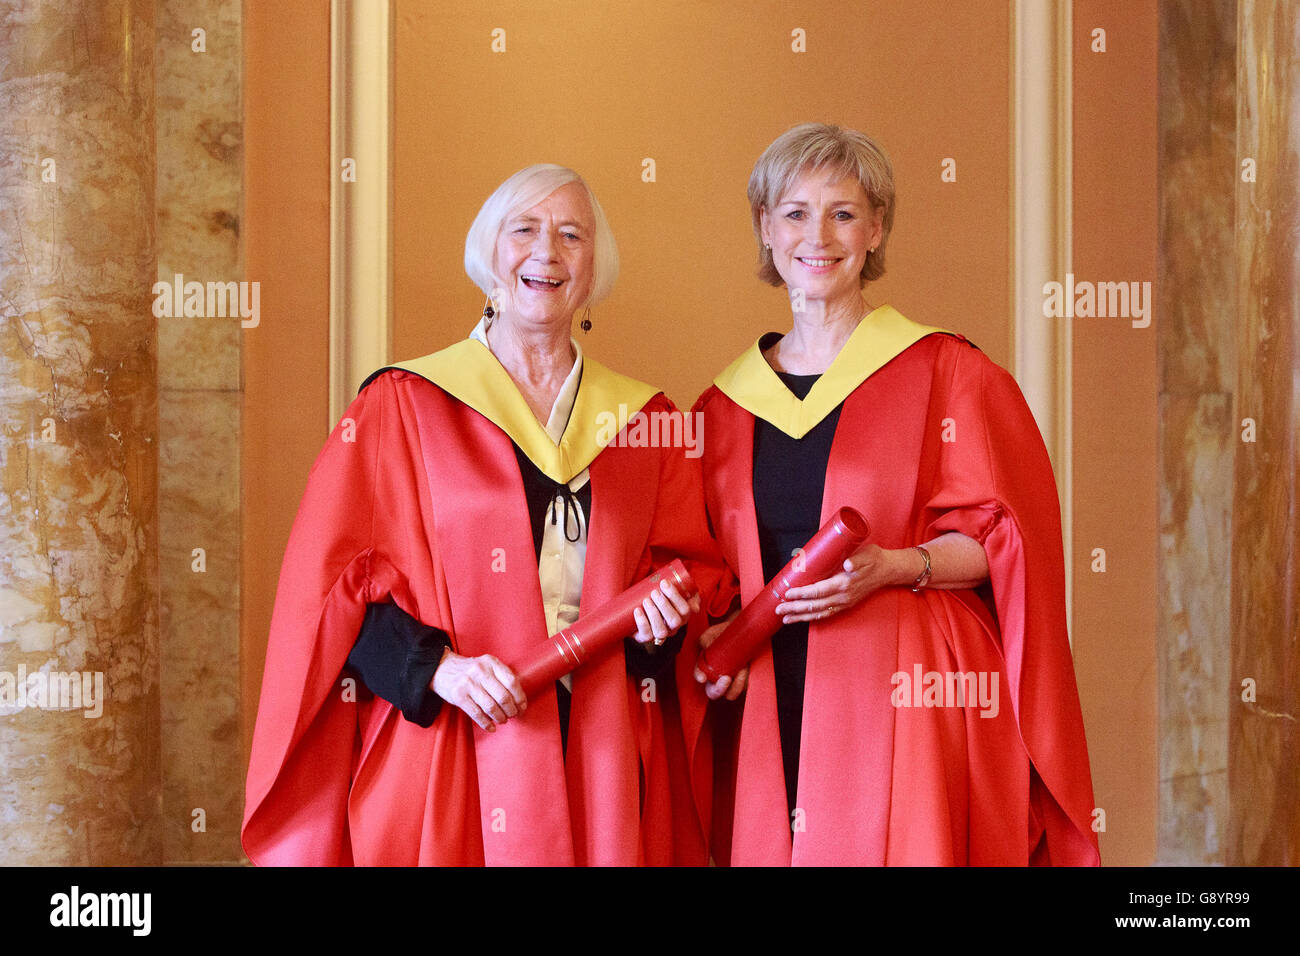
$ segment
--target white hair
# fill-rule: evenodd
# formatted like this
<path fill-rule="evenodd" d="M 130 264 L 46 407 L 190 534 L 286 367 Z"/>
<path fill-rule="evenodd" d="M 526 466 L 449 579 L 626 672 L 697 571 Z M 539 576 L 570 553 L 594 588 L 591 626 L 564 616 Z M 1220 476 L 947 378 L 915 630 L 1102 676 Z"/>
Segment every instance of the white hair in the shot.
<path fill-rule="evenodd" d="M 506 220 L 535 206 L 561 187 L 575 182 L 580 184 L 587 195 L 595 220 L 594 255 L 592 289 L 586 304 L 593 304 L 605 298 L 611 291 L 619 271 L 619 257 L 614 237 L 604 213 L 589 186 L 575 170 L 553 164 L 536 164 L 518 171 L 505 180 L 483 204 L 469 230 L 466 240 L 464 261 L 465 269 L 472 281 L 490 297 L 495 289 L 503 287 L 505 283 L 494 273 L 496 247 L 500 229 Z"/>

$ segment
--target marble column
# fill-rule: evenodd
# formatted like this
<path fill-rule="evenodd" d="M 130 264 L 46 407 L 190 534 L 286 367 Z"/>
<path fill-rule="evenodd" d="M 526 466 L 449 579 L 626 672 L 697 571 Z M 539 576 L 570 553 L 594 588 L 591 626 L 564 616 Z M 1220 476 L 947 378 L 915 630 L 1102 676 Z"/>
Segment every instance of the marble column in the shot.
<path fill-rule="evenodd" d="M 1168 865 L 1205 865 L 1223 863 L 1228 807 L 1228 714 L 1231 702 L 1223 689 L 1229 681 L 1231 596 L 1224 571 L 1232 550 L 1231 502 L 1236 431 L 1232 419 L 1236 378 L 1234 190 L 1230 173 L 1236 162 L 1236 0 L 1162 0 L 1159 9 L 1159 104 L 1160 260 L 1157 299 L 1167 320 L 1156 324 L 1159 371 L 1159 581 L 1157 629 L 1160 680 L 1157 862 Z"/>
<path fill-rule="evenodd" d="M 154 0 L 0 0 L 0 424 L 0 801 L 0 862 L 8 864 L 149 864 L 161 861 L 157 528 L 157 393 L 151 287 L 154 281 Z"/>
<path fill-rule="evenodd" d="M 1231 679 L 1225 690 L 1232 701 L 1229 743 L 1229 793 L 1231 809 L 1227 857 L 1228 864 L 1300 865 L 1300 581 L 1297 577 L 1297 475 L 1300 471 L 1300 121 L 1300 4 L 1283 0 L 1237 0 L 1236 239 L 1236 291 L 1237 397 L 1233 417 L 1236 458 L 1233 506 Z"/>
<path fill-rule="evenodd" d="M 168 316 L 158 322 L 159 442 L 159 513 L 164 860 L 168 863 L 236 862 L 244 859 L 239 839 L 246 765 L 239 738 L 239 659 L 241 324 L 239 318 Z M 240 237 L 243 151 L 241 5 L 227 0 L 158 0 L 156 49 L 157 207 L 157 280 L 172 283 L 178 273 L 187 281 L 224 282 L 241 280 Z"/>

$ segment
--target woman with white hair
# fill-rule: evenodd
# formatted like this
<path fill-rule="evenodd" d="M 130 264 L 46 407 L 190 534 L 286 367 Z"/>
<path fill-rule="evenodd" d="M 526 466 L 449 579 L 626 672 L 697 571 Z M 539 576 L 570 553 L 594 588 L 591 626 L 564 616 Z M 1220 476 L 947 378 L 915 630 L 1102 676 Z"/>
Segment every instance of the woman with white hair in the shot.
<path fill-rule="evenodd" d="M 610 292 L 618 271 L 616 246 L 600 206 L 582 178 L 565 167 L 537 164 L 508 178 L 483 205 L 466 238 L 465 269 L 490 300 L 470 337 L 442 351 L 376 371 L 364 384 L 314 466 L 287 550 L 276 602 L 249 775 L 242 841 L 253 862 L 275 864 L 699 864 L 707 861 L 701 818 L 685 781 L 705 709 L 690 681 L 692 654 L 675 654 L 724 576 L 721 559 L 707 531 L 699 466 L 679 448 L 649 447 L 599 437 L 611 414 L 678 414 L 659 390 L 614 373 L 584 354 L 571 332 L 577 314 Z M 678 556 L 687 562 L 702 595 L 689 601 L 670 583 L 644 602 L 624 652 L 600 656 L 528 700 L 505 660 L 521 660 L 545 638 Z"/>
<path fill-rule="evenodd" d="M 1090 864 L 1098 860 L 1088 760 L 1066 633 L 1059 504 L 1042 437 L 1013 379 L 962 336 L 913 322 L 889 306 L 868 303 L 865 287 L 884 273 L 884 252 L 894 222 L 895 192 L 891 164 L 875 141 L 855 130 L 811 122 L 792 128 L 772 142 L 753 168 L 748 191 L 759 256 L 759 277 L 791 295 L 790 332 L 768 332 L 719 375 L 696 405 L 712 436 L 703 453 L 709 519 L 748 602 L 840 507 L 854 507 L 867 518 L 872 535 L 835 576 L 782 594 L 782 628 L 747 668 L 706 685 L 716 710 L 723 796 L 715 804 L 718 861 L 741 865 L 959 865 Z M 720 623 L 700 637 L 706 647 L 726 628 Z"/>

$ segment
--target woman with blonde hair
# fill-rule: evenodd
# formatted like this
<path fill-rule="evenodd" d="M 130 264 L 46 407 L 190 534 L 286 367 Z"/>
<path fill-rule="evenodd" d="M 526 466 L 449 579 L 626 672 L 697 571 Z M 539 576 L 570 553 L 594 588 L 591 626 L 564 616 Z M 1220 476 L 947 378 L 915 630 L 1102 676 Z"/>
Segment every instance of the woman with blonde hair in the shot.
<path fill-rule="evenodd" d="M 808 122 L 786 132 L 768 147 L 753 169 L 748 191 L 759 252 L 759 277 L 790 292 L 791 331 L 767 333 L 723 371 L 696 404 L 711 437 L 703 455 L 710 522 L 748 602 L 835 511 L 849 505 L 867 517 L 872 534 L 837 575 L 783 594 L 781 629 L 745 670 L 709 684 L 723 755 L 715 857 L 735 865 L 954 865 L 1094 864 L 1098 861 L 1088 761 L 1066 630 L 1059 504 L 1049 460 L 1035 423 L 1013 379 L 961 335 L 914 323 L 888 305 L 868 302 L 867 284 L 882 275 L 896 208 L 891 163 L 874 140 L 855 130 Z M 700 637 L 706 647 L 726 628 L 723 622 Z"/>

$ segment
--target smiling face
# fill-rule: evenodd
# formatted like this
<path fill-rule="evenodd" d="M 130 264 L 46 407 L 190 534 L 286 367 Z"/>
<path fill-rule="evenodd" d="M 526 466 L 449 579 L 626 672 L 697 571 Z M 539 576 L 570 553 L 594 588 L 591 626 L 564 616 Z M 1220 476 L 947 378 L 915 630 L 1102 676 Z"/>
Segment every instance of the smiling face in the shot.
<path fill-rule="evenodd" d="M 761 231 L 763 242 L 770 246 L 773 264 L 790 290 L 803 289 L 806 301 L 817 301 L 828 304 L 850 300 L 860 294 L 862 270 L 867 253 L 881 242 L 883 234 L 883 210 L 874 210 L 867 194 L 855 177 L 836 178 L 817 172 L 803 172 L 771 208 L 761 212 Z"/>
<path fill-rule="evenodd" d="M 495 273 L 504 284 L 503 309 L 511 318 L 538 325 L 570 324 L 574 313 L 589 299 L 594 275 L 595 217 L 581 183 L 573 182 L 557 189 L 540 203 L 505 220 L 498 235 L 495 252 Z"/>

